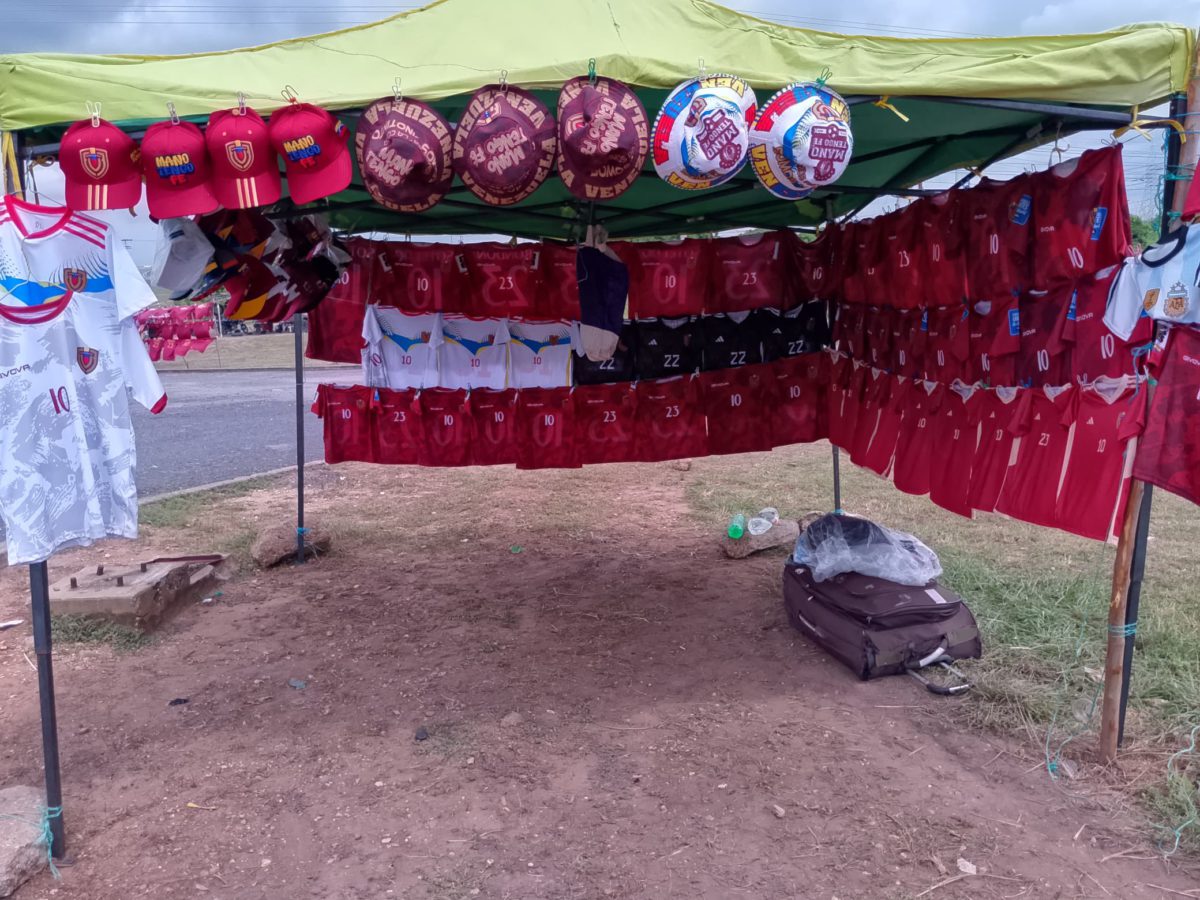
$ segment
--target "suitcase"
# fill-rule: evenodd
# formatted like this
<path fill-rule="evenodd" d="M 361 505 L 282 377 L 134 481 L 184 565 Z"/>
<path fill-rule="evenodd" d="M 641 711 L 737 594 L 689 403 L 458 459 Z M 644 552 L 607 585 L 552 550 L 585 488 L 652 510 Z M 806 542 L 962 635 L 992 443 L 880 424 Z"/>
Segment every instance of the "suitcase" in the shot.
<path fill-rule="evenodd" d="M 783 575 L 784 603 L 790 623 L 865 680 L 895 674 L 910 673 L 934 693 L 959 693 L 971 686 L 967 683 L 948 688 L 932 683 L 919 675 L 919 669 L 937 663 L 963 677 L 948 664 L 953 660 L 981 657 L 982 645 L 976 621 L 962 598 L 937 582 L 919 588 L 851 572 L 817 583 L 807 567 L 788 562 Z"/>

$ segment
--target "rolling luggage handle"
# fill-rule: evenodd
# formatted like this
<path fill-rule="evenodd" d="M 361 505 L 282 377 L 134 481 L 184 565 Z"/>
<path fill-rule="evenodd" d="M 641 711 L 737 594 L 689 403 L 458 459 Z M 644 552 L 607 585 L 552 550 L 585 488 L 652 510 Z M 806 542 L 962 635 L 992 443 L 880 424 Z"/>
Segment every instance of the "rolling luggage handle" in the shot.
<path fill-rule="evenodd" d="M 951 663 L 952 658 L 946 651 L 946 643 L 944 642 L 937 649 L 908 668 L 907 673 L 932 693 L 944 696 L 952 696 L 965 692 L 971 688 L 972 684 L 963 673 L 953 667 Z M 919 670 L 932 665 L 938 665 L 961 679 L 963 683 L 950 686 L 937 684 L 919 674 Z"/>

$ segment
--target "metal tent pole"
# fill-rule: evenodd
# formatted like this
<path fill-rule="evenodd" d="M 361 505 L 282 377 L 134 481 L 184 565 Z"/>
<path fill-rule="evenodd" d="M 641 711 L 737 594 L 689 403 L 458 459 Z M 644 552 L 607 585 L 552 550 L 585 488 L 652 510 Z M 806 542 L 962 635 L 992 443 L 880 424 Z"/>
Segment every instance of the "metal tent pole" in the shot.
<path fill-rule="evenodd" d="M 1135 647 L 1133 636 L 1138 621 L 1141 589 L 1145 570 L 1153 489 L 1148 483 L 1144 488 L 1138 515 L 1138 522 L 1130 566 L 1130 575 L 1125 614 L 1125 645 L 1123 649 L 1122 675 L 1117 736 L 1118 747 L 1123 742 Z M 1177 195 L 1175 177 L 1179 167 L 1182 149 L 1180 135 L 1173 130 L 1167 132 L 1167 164 L 1164 185 L 1163 210 L 1160 225 L 1160 238 L 1165 238 L 1171 230 L 1172 213 Z M 1186 124 L 1189 105 L 1187 96 L 1177 96 L 1171 100 L 1169 117 Z"/>
<path fill-rule="evenodd" d="M 31 618 L 37 669 L 44 766 L 47 816 L 50 833 L 50 853 L 53 858 L 61 861 L 66 851 L 65 830 L 62 812 L 62 794 L 56 709 L 52 657 L 52 635 L 49 605 L 48 563 L 43 561 L 29 565 L 31 608 Z M 11 173 L 14 183 L 8 184 L 8 192 L 24 197 L 26 177 L 21 151 L 21 133 L 12 133 L 12 147 L 16 170 Z"/>
<path fill-rule="evenodd" d="M 303 333 L 304 317 L 302 313 L 296 313 L 293 318 L 294 338 L 296 410 L 297 512 L 296 543 L 296 564 L 304 564 L 306 557 L 306 546 L 304 478 L 305 472 L 304 396 Z"/>
<path fill-rule="evenodd" d="M 1135 480 L 1132 486 L 1117 548 L 1109 610 L 1104 689 L 1099 740 L 1102 758 L 1112 762 L 1123 739 L 1131 679 L 1136 630 L 1140 606 L 1141 587 L 1144 575 L 1152 500 L 1152 486 Z M 1176 193 L 1174 176 L 1180 160 L 1181 143 L 1179 134 L 1171 130 L 1167 138 L 1167 155 L 1160 237 L 1164 237 L 1169 233 Z M 1188 108 L 1187 97 L 1176 96 L 1171 100 L 1170 117 L 1183 118 Z M 1154 388 L 1147 386 L 1151 396 Z"/>

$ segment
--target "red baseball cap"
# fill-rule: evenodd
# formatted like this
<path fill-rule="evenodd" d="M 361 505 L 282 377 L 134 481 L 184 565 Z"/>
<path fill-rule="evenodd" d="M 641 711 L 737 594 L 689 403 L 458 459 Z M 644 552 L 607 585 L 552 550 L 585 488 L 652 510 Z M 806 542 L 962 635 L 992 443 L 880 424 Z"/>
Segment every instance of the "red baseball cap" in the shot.
<path fill-rule="evenodd" d="M 140 200 L 142 175 L 137 144 L 120 129 L 104 119 L 87 119 L 74 123 L 66 132 L 61 142 L 59 159 L 65 182 L 65 201 L 69 208 L 84 211 L 133 208 Z"/>
<path fill-rule="evenodd" d="M 342 191 L 349 185 L 353 174 L 352 158 L 348 147 L 349 133 L 343 124 L 326 110 L 306 103 L 292 103 L 273 112 L 268 126 L 271 144 L 284 161 L 290 196 L 300 206 Z"/>
<path fill-rule="evenodd" d="M 212 170 L 212 186 L 217 199 L 224 208 L 233 210 L 275 204 L 281 197 L 281 177 L 268 135 L 267 125 L 252 108 L 235 108 L 211 113 L 205 134 Z"/>
<path fill-rule="evenodd" d="M 218 203 L 211 186 L 212 173 L 203 133 L 195 124 L 182 121 L 164 121 L 150 126 L 141 143 L 141 162 L 146 182 L 146 193 L 150 214 L 159 219 L 205 214 L 216 210 Z"/>

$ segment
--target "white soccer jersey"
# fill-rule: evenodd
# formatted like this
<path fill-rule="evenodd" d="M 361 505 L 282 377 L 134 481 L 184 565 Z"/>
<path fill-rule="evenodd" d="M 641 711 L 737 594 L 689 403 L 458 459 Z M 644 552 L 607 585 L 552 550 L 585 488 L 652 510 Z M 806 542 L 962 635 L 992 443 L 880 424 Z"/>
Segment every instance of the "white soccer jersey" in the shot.
<path fill-rule="evenodd" d="M 1127 259 L 1110 290 L 1104 320 L 1109 329 L 1124 341 L 1129 339 L 1140 317 L 1144 315 L 1171 323 L 1200 323 L 1200 288 L 1196 285 L 1200 276 L 1200 224 L 1178 230 L 1165 241 L 1146 249 L 1140 257 Z"/>
<path fill-rule="evenodd" d="M 8 564 L 42 561 L 62 547 L 84 545 L 106 536 L 136 538 L 138 505 L 135 479 L 136 457 L 127 388 L 157 411 L 165 402 L 156 373 L 135 364 L 146 352 L 140 341 L 131 344 L 110 307 L 81 295 L 66 295 L 56 301 L 31 308 L 0 305 L 0 511 L 6 528 Z M 132 367 L 125 367 L 129 355 L 135 356 Z"/>
<path fill-rule="evenodd" d="M 563 320 L 545 322 L 515 321 L 509 323 L 510 340 L 510 386 L 519 388 L 571 386 L 572 346 L 579 341 L 575 323 Z"/>
<path fill-rule="evenodd" d="M 393 308 L 386 308 L 370 305 L 366 310 L 363 332 L 365 346 L 362 353 L 365 384 L 369 386 L 397 389 L 438 387 L 438 349 L 442 341 L 441 315 L 436 313 L 410 315 Z"/>
<path fill-rule="evenodd" d="M 499 390 L 508 387 L 508 357 L 510 336 L 506 320 L 497 318 L 479 318 L 446 315 L 442 324 L 442 343 L 439 349 L 440 386 L 448 388 L 487 388 Z"/>

